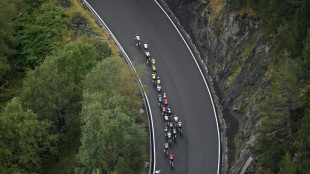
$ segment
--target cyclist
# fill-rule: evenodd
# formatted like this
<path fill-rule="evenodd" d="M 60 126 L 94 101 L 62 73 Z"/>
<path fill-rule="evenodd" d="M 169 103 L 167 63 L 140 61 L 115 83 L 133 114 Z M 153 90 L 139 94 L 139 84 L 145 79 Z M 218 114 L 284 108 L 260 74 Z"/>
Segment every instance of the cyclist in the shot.
<path fill-rule="evenodd" d="M 173 115 L 175 116 L 173 117 L 176 124 L 177 124 L 179 120 L 178 121 L 178 116 L 177 115 Z"/>
<path fill-rule="evenodd" d="M 164 121 L 167 122 L 169 121 L 169 116 L 166 114 L 164 114 Z"/>
<path fill-rule="evenodd" d="M 173 122 L 171 121 L 169 121 L 169 126 L 171 132 L 173 128 Z"/>
<path fill-rule="evenodd" d="M 168 125 L 165 125 L 164 129 L 165 133 L 165 136 L 167 136 L 168 130 L 169 130 Z"/>
<path fill-rule="evenodd" d="M 163 115 L 165 115 L 166 111 L 167 107 L 166 109 L 166 106 L 163 105 L 162 108 Z"/>
<path fill-rule="evenodd" d="M 182 134 L 182 121 L 180 119 L 177 124 L 178 131 Z"/>
<path fill-rule="evenodd" d="M 156 79 L 156 72 L 152 72 L 152 81 L 154 82 Z"/>
<path fill-rule="evenodd" d="M 156 82 L 157 85 L 161 84 L 160 77 L 158 75 Z"/>
<path fill-rule="evenodd" d="M 155 65 L 156 63 L 156 59 L 153 57 L 151 60 L 152 65 Z"/>
<path fill-rule="evenodd" d="M 171 166 L 173 167 L 174 155 L 173 153 L 170 153 L 170 158 L 169 156 Z"/>
<path fill-rule="evenodd" d="M 180 119 L 177 124 L 177 127 L 180 128 L 182 127 L 182 121 Z"/>
<path fill-rule="evenodd" d="M 159 85 L 161 84 L 157 85 L 157 92 L 160 93 L 161 91 L 161 85 Z"/>
<path fill-rule="evenodd" d="M 170 117 L 172 115 L 172 111 L 169 105 L 167 107 L 167 113 Z"/>
<path fill-rule="evenodd" d="M 156 72 L 156 65 L 154 64 L 150 67 L 152 67 L 153 72 Z"/>
<path fill-rule="evenodd" d="M 147 64 L 149 62 L 151 55 L 150 57 L 150 53 L 147 49 L 147 51 L 145 51 L 146 58 L 147 60 Z"/>
<path fill-rule="evenodd" d="M 165 143 L 164 143 L 163 147 L 164 145 L 164 154 L 165 152 L 168 156 L 168 151 L 169 143 L 167 142 Z"/>
<path fill-rule="evenodd" d="M 172 135 L 170 131 L 168 131 L 167 135 L 167 139 L 169 143 L 171 143 L 171 139 Z"/>
<path fill-rule="evenodd" d="M 149 50 L 148 49 L 148 45 L 149 44 L 145 43 L 143 45 L 145 51 Z"/>
<path fill-rule="evenodd" d="M 162 94 L 158 94 L 158 99 L 159 105 L 161 108 L 161 104 L 163 100 L 163 99 L 161 95 Z"/>
<path fill-rule="evenodd" d="M 168 99 L 166 98 L 164 98 L 164 103 L 167 107 L 168 103 Z"/>
<path fill-rule="evenodd" d="M 167 94 L 164 90 L 163 94 L 163 98 L 167 98 Z"/>
<path fill-rule="evenodd" d="M 136 44 L 136 46 L 140 46 L 140 37 L 137 33 L 135 37 L 135 39 L 134 37 Z"/>
<path fill-rule="evenodd" d="M 174 141 L 176 138 L 177 130 L 174 126 L 172 132 L 173 137 Z"/>

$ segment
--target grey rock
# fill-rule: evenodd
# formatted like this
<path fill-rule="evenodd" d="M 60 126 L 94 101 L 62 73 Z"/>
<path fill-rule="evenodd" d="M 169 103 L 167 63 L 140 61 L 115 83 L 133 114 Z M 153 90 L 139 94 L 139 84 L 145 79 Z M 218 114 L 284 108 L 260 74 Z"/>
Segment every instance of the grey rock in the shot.
<path fill-rule="evenodd" d="M 192 0 L 160 0 L 173 18 L 179 24 L 179 28 L 187 35 L 193 46 L 197 51 L 202 60 L 203 66 L 208 67 L 206 76 L 211 76 L 209 80 L 214 88 L 214 95 L 218 97 L 218 103 L 217 110 L 221 112 L 223 116 L 219 116 L 221 121 L 222 139 L 223 152 L 222 161 L 222 173 L 256 173 L 260 165 L 254 160 L 255 156 L 250 152 L 249 147 L 256 146 L 256 138 L 259 136 L 256 130 L 261 117 L 257 113 L 260 102 L 259 97 L 264 96 L 268 87 L 268 81 L 265 76 L 270 60 L 270 49 L 266 43 L 262 40 L 262 35 L 260 32 L 260 26 L 261 22 L 251 17 L 237 15 L 226 5 L 219 14 L 218 18 L 211 23 L 209 19 L 212 13 L 212 9 L 206 4 L 210 1 Z"/>

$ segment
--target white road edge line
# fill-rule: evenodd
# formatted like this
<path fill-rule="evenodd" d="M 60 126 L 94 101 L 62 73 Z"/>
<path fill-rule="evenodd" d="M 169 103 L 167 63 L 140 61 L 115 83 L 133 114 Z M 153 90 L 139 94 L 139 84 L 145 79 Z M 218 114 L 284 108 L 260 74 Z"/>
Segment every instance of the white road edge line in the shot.
<path fill-rule="evenodd" d="M 211 99 L 213 109 L 216 121 L 218 137 L 218 165 L 217 174 L 219 174 L 220 162 L 220 139 L 219 126 L 216 112 L 215 107 L 211 93 L 206 80 L 197 61 L 195 57 L 188 44 L 187 43 L 179 30 L 170 17 L 164 9 L 157 1 L 158 0 L 154 0 L 156 3 L 161 9 L 165 14 L 173 25 L 179 34 L 186 45 L 192 56 L 200 72 L 206 86 Z"/>
<path fill-rule="evenodd" d="M 104 21 L 102 19 L 92 7 L 86 0 L 82 0 L 88 5 L 103 24 L 106 29 L 110 34 L 113 39 L 118 46 L 121 51 L 125 56 L 125 57 L 128 61 L 130 65 L 130 66 L 135 73 L 137 77 L 144 94 L 146 101 L 146 102 L 148 106 L 150 115 L 152 128 L 153 146 L 153 153 L 154 151 L 153 157 L 154 159 L 153 164 L 154 162 L 153 170 L 153 174 L 155 173 L 156 165 L 156 161 L 155 140 L 154 131 L 153 118 L 151 109 L 148 98 L 146 94 L 141 81 L 137 74 L 136 70 L 129 57 L 121 45 L 118 41 L 117 39 L 112 32 L 108 27 Z"/>

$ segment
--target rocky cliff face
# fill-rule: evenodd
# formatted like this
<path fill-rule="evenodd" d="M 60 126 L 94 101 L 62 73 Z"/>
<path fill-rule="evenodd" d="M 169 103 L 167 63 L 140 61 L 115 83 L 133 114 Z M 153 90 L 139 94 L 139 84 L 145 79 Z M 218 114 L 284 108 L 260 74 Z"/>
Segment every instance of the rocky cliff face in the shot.
<path fill-rule="evenodd" d="M 175 15 L 175 19 L 179 22 L 181 28 L 190 36 L 200 55 L 200 56 L 208 70 L 208 75 L 212 79 L 215 92 L 219 102 L 217 108 L 220 117 L 224 116 L 221 122 L 222 138 L 223 147 L 222 152 L 222 173 L 256 173 L 260 165 L 255 161 L 255 157 L 250 152 L 249 147 L 256 145 L 257 132 L 255 130 L 259 123 L 260 119 L 258 112 L 260 102 L 263 97 L 268 86 L 268 75 L 267 71 L 270 59 L 268 46 L 263 42 L 260 30 L 260 22 L 253 17 L 249 17 L 244 11 L 236 12 L 231 11 L 229 5 L 223 0 L 162 0 L 161 3 L 168 11 L 171 10 L 170 15 Z M 227 150 L 225 147 L 227 142 Z"/>

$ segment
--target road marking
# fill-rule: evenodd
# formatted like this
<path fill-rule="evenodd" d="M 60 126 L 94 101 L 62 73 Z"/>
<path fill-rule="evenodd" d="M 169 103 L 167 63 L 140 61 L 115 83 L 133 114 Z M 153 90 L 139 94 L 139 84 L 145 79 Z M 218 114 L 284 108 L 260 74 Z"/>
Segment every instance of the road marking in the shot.
<path fill-rule="evenodd" d="M 220 139 L 219 126 L 216 112 L 215 107 L 211 93 L 206 80 L 196 59 L 188 44 L 187 43 L 179 30 L 170 17 L 160 4 L 156 1 L 158 0 L 154 0 L 156 3 L 161 9 L 165 14 L 173 25 L 181 37 L 183 41 L 187 47 L 191 54 L 200 72 L 206 86 L 210 97 L 211 99 L 213 109 L 215 117 L 217 127 L 218 141 L 218 165 L 217 174 L 219 174 L 220 164 Z"/>
<path fill-rule="evenodd" d="M 137 74 L 136 70 L 129 57 L 121 45 L 118 41 L 117 39 L 109 28 L 106 24 L 102 19 L 92 7 L 86 0 L 83 0 L 87 5 L 92 10 L 95 15 L 100 21 L 104 26 L 107 31 L 109 32 L 112 38 L 115 42 L 121 51 L 123 53 L 125 58 L 129 64 L 131 68 L 135 73 L 139 82 L 139 84 L 143 92 L 144 96 L 146 100 L 147 106 L 145 106 L 149 109 L 150 117 L 151 121 L 150 119 L 152 129 L 153 145 L 153 157 L 154 159 L 153 164 L 154 164 L 152 173 L 154 174 L 155 173 L 156 163 L 156 159 L 155 142 L 154 129 L 152 112 L 151 109 L 148 98 L 146 94 L 141 81 Z"/>

